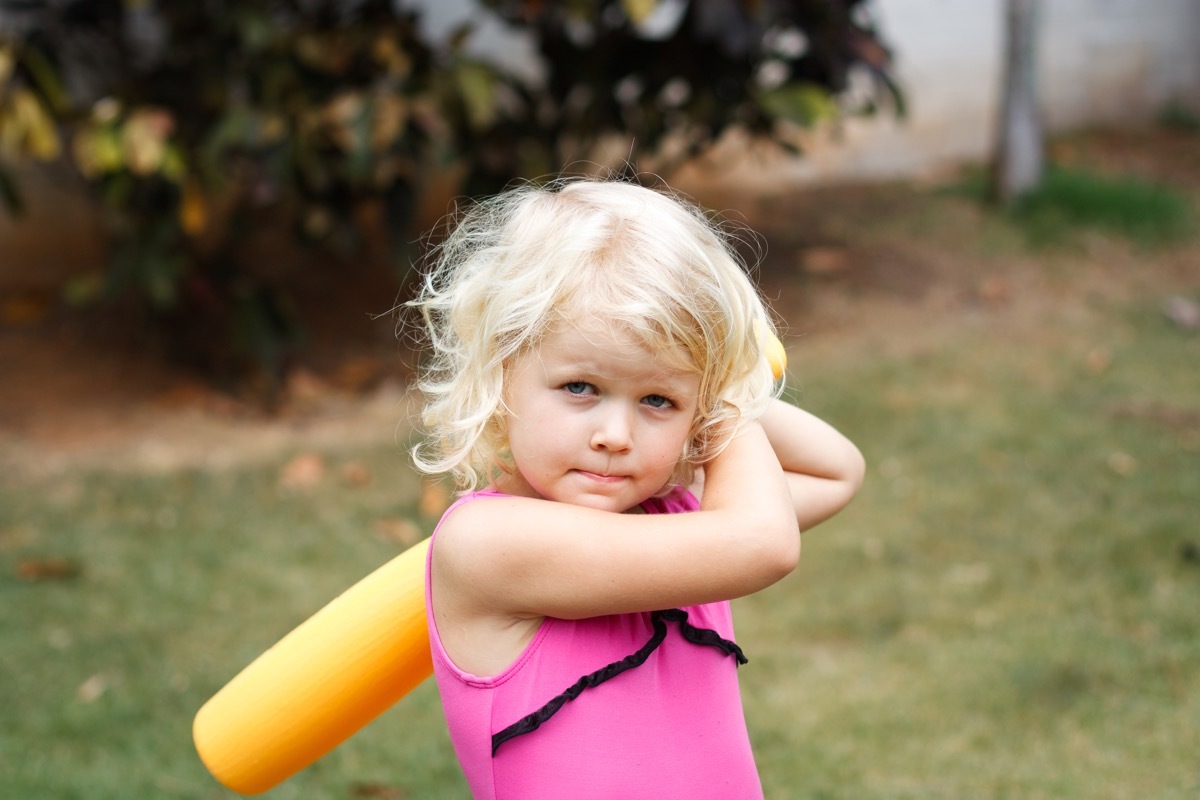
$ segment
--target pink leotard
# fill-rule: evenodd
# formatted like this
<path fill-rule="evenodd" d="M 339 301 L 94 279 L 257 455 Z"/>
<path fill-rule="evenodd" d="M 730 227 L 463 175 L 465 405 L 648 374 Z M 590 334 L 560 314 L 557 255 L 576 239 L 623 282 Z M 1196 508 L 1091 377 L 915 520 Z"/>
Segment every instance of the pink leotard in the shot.
<path fill-rule="evenodd" d="M 483 678 L 460 671 L 444 650 L 435 624 L 430 591 L 431 571 L 426 563 L 426 597 L 434 670 L 454 748 L 475 800 L 610 800 L 614 798 L 762 798 L 762 789 L 749 744 L 736 674 L 741 652 L 734 644 L 730 603 L 724 602 L 664 611 L 606 616 L 572 621 L 547 617 L 523 653 L 501 673 Z M 695 497 L 682 489 L 642 506 L 647 513 L 681 513 L 699 508 Z M 482 502 L 498 493 L 488 491 L 466 496 L 449 508 L 443 520 L 465 501 Z"/>

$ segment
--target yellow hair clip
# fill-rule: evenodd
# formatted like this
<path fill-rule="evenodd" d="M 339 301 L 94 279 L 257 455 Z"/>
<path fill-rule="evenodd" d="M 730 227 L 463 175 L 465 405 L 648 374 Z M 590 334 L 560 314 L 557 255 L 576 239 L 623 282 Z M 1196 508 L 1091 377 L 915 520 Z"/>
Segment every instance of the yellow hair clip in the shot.
<path fill-rule="evenodd" d="M 771 368 L 774 379 L 779 380 L 783 377 L 787 364 L 787 355 L 784 347 L 780 340 L 773 334 L 761 320 L 755 320 L 755 325 L 761 348 Z"/>

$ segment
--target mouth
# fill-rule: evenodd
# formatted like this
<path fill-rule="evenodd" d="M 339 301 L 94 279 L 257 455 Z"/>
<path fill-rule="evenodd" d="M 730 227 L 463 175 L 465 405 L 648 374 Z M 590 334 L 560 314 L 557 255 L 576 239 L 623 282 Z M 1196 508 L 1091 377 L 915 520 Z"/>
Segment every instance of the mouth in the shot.
<path fill-rule="evenodd" d="M 575 472 L 588 480 L 603 484 L 615 484 L 625 480 L 626 476 L 596 473 L 580 469 Z"/>

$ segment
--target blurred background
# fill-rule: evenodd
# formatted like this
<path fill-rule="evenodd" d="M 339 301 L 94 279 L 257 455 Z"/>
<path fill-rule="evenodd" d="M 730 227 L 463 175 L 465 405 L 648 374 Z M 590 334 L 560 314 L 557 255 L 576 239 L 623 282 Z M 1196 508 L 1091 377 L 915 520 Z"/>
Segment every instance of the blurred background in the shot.
<path fill-rule="evenodd" d="M 429 533 L 453 488 L 418 476 L 407 459 L 418 401 L 410 389 L 420 350 L 393 310 L 410 294 L 420 258 L 456 205 L 518 181 L 585 173 L 667 184 L 760 236 L 744 252 L 780 320 L 789 354 L 788 397 L 841 427 L 867 454 L 869 481 L 850 509 L 809 534 L 798 574 L 737 606 L 746 710 L 768 798 L 1197 798 L 1200 790 L 1200 540 L 1200 6 L 1190 0 L 571 0 L 159 2 L 155 0 L 0 0 L 0 727 L 0 796 L 19 798 L 228 798 L 191 749 L 190 721 L 201 704 L 257 655 L 355 581 Z M 282 798 L 466 797 L 430 681 L 326 758 L 265 796 Z"/>

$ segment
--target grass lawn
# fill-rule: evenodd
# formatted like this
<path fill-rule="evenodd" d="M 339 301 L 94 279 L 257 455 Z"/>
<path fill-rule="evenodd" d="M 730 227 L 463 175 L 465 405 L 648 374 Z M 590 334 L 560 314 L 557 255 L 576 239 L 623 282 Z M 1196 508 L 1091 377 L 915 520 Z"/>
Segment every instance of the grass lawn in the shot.
<path fill-rule="evenodd" d="M 1033 249 L 1007 220 L 983 214 L 965 197 L 893 188 L 888 214 L 850 239 L 852 254 L 882 254 L 922 279 L 916 290 L 864 288 L 850 279 L 770 279 L 786 307 L 794 396 L 859 441 L 871 465 L 866 487 L 848 511 L 808 535 L 798 574 L 736 606 L 740 640 L 751 660 L 740 674 L 754 746 L 769 798 L 1195 799 L 1200 788 L 1200 336 L 1166 318 L 1160 306 L 1170 294 L 1200 301 L 1200 252 L 1193 241 L 1150 250 L 1092 231 L 1051 252 Z M 378 533 L 381 520 L 411 519 L 424 531 L 419 484 L 387 432 L 368 451 L 327 450 L 329 464 L 361 463 L 375 478 L 365 487 L 337 479 L 337 470 L 302 492 L 279 487 L 282 462 L 164 473 L 90 468 L 39 476 L 5 468 L 0 483 L 0 793 L 4 798 L 232 798 L 209 777 L 191 749 L 190 724 L 196 709 L 240 668 L 332 597 L 404 547 Z M 268 794 L 266 798 L 465 798 L 431 681 L 328 757 Z"/>

